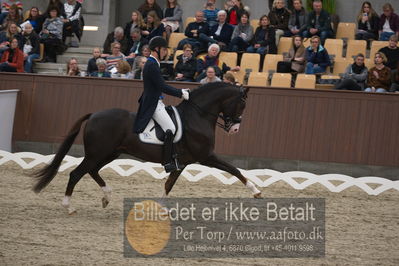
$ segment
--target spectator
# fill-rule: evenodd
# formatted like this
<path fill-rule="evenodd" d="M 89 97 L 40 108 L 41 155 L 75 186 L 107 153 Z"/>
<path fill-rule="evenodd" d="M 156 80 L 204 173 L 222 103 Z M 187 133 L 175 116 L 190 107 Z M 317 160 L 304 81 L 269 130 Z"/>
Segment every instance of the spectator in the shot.
<path fill-rule="evenodd" d="M 155 11 L 159 19 L 161 19 L 163 18 L 163 14 L 162 10 L 156 2 L 155 0 L 145 0 L 145 1 L 138 9 L 138 10 L 142 15 L 142 16 L 146 23 L 147 21 L 147 16 L 150 11 Z"/>
<path fill-rule="evenodd" d="M 234 27 L 226 22 L 227 15 L 226 11 L 222 10 L 220 10 L 217 15 L 218 19 L 218 23 L 210 28 L 210 36 L 208 40 L 210 44 L 214 43 L 218 44 L 221 49 L 222 50 L 226 50 L 231 40 L 231 37 L 233 33 L 234 29 Z"/>
<path fill-rule="evenodd" d="M 375 59 L 374 60 L 375 66 L 370 69 L 368 73 L 367 84 L 367 88 L 364 90 L 367 92 L 380 92 L 378 93 L 386 92 L 388 91 L 390 87 L 391 77 L 391 72 L 390 68 L 386 67 L 384 64 L 387 60 L 386 56 L 382 53 L 378 51 L 375 55 Z"/>
<path fill-rule="evenodd" d="M 289 30 L 288 25 L 290 17 L 290 12 L 289 10 L 285 8 L 285 1 L 283 0 L 274 0 L 272 10 L 270 11 L 268 16 L 270 21 L 270 25 L 275 28 L 276 41 L 276 45 L 278 45 L 279 40 L 281 36 L 289 36 Z"/>
<path fill-rule="evenodd" d="M 306 31 L 304 31 L 304 37 L 309 38 L 318 35 L 321 39 L 321 43 L 324 45 L 325 40 L 333 36 L 333 33 L 331 27 L 331 19 L 330 14 L 326 11 L 322 9 L 322 2 L 319 0 L 315 0 L 313 3 L 313 10 L 308 14 Z"/>
<path fill-rule="evenodd" d="M 124 36 L 124 31 L 122 27 L 119 26 L 115 28 L 114 31 L 108 34 L 103 46 L 103 52 L 105 55 L 105 56 L 110 54 L 112 53 L 111 48 L 111 44 L 115 42 L 116 42 L 120 43 L 121 47 L 121 52 L 123 53 L 127 53 L 128 51 L 128 41 L 125 35 Z"/>
<path fill-rule="evenodd" d="M 221 80 L 220 78 L 216 76 L 216 71 L 214 67 L 213 66 L 209 66 L 206 70 L 206 77 L 205 77 L 202 79 L 200 81 L 201 84 L 205 84 L 215 82 L 221 82 Z"/>
<path fill-rule="evenodd" d="M 43 23 L 45 18 L 42 14 L 41 16 L 39 9 L 36 7 L 32 7 L 29 12 L 29 16 L 28 17 L 25 21 L 29 21 L 33 28 L 36 33 L 39 34 L 42 28 Z"/>
<path fill-rule="evenodd" d="M 82 7 L 81 3 L 80 3 L 75 0 L 67 0 L 64 4 L 65 15 L 63 20 L 64 24 L 63 31 L 63 43 L 67 44 L 68 46 L 75 47 L 79 47 L 79 44 L 74 41 L 71 40 L 66 43 L 65 42 L 67 37 L 72 37 L 69 39 L 72 39 L 73 32 L 80 42 L 82 34 L 82 31 L 83 25 L 81 25 L 80 18 Z"/>
<path fill-rule="evenodd" d="M 161 22 L 155 11 L 150 11 L 147 15 L 147 20 L 146 29 L 142 31 L 142 36 L 148 40 L 148 42 L 154 37 L 159 36 L 165 38 L 166 33 L 164 25 Z"/>
<path fill-rule="evenodd" d="M 61 1 L 62 0 L 50 0 L 45 13 L 44 16 L 46 18 L 50 17 L 49 14 L 51 9 L 56 8 L 58 9 L 60 16 L 64 17 L 66 16 L 65 12 L 64 5 Z"/>
<path fill-rule="evenodd" d="M 93 57 L 90 59 L 89 59 L 87 67 L 87 73 L 90 77 L 91 73 L 93 73 L 98 71 L 97 65 L 97 61 L 100 57 L 101 59 L 101 52 L 100 48 L 96 47 L 94 47 L 92 53 Z"/>
<path fill-rule="evenodd" d="M 292 47 L 289 51 L 287 56 L 283 59 L 286 64 L 287 71 L 283 71 L 283 72 L 290 73 L 290 72 L 303 73 L 305 69 L 305 50 L 306 50 L 303 44 L 303 40 L 301 36 L 297 35 L 292 38 Z"/>
<path fill-rule="evenodd" d="M 77 59 L 76 58 L 72 58 L 67 62 L 67 66 L 66 75 L 69 76 L 80 76 L 85 73 L 81 73 L 79 68 Z"/>
<path fill-rule="evenodd" d="M 201 50 L 202 51 L 206 48 L 208 44 L 208 40 L 207 36 L 209 33 L 209 29 L 208 25 L 204 20 L 204 16 L 202 11 L 197 11 L 195 15 L 195 17 L 196 21 L 194 22 L 189 23 L 185 30 L 185 34 L 186 38 L 180 41 L 178 45 L 178 49 L 181 50 L 185 44 L 189 43 L 193 48 L 194 54 L 194 56 L 198 54 Z"/>
<path fill-rule="evenodd" d="M 56 62 L 56 58 L 57 52 L 60 53 L 62 52 L 59 49 L 62 43 L 63 26 L 63 22 L 60 16 L 59 11 L 56 7 L 52 7 L 54 8 L 50 8 L 49 17 L 44 21 L 42 30 L 40 34 L 39 33 L 40 41 L 45 45 L 45 52 L 46 58 L 45 56 L 44 62 Z"/>
<path fill-rule="evenodd" d="M 151 55 L 151 51 L 148 44 L 147 45 L 143 45 L 141 51 L 141 55 L 147 58 Z"/>
<path fill-rule="evenodd" d="M 366 66 L 365 68 L 364 61 L 365 57 L 363 54 L 359 53 L 354 59 L 354 63 L 348 66 L 345 71 L 340 82 L 335 86 L 335 89 L 342 90 L 351 90 L 360 91 L 364 90 L 366 79 L 367 81 L 368 70 Z"/>
<path fill-rule="evenodd" d="M 258 53 L 262 55 L 268 53 L 275 54 L 277 53 L 277 49 L 275 39 L 275 32 L 274 28 L 270 26 L 270 22 L 268 16 L 264 15 L 260 18 L 259 23 L 259 25 L 256 30 L 254 36 L 252 40 L 252 45 L 247 48 L 247 52 L 252 53 Z"/>
<path fill-rule="evenodd" d="M 232 39 L 229 45 L 229 51 L 236 52 L 241 51 L 245 51 L 248 47 L 253 37 L 253 27 L 250 25 L 249 20 L 249 13 L 245 11 L 241 14 L 240 22 L 235 28 L 232 35 Z"/>
<path fill-rule="evenodd" d="M 379 25 L 379 33 L 380 35 L 379 40 L 382 41 L 387 41 L 391 35 L 395 35 L 395 33 L 398 38 L 399 36 L 399 16 L 395 13 L 393 8 L 391 4 L 387 3 L 383 5 L 383 13 L 380 18 Z"/>
<path fill-rule="evenodd" d="M 219 9 L 216 8 L 215 3 L 217 1 L 213 0 L 208 0 L 206 4 L 205 3 L 205 8 L 203 11 L 204 14 L 205 20 L 208 24 L 211 29 L 213 26 L 218 24 L 218 21 L 217 21 Z"/>
<path fill-rule="evenodd" d="M 178 81 L 183 81 L 192 82 L 194 81 L 194 77 L 197 69 L 197 62 L 196 58 L 193 57 L 192 52 L 192 48 L 190 44 L 186 44 L 183 48 L 183 54 L 179 55 L 177 58 L 177 63 L 175 67 L 175 79 Z"/>
<path fill-rule="evenodd" d="M 380 49 L 379 52 L 382 52 L 387 58 L 387 62 L 384 64 L 392 70 L 395 69 L 399 61 L 399 49 L 397 45 L 398 43 L 398 37 L 395 35 L 391 35 L 391 36 L 389 39 L 389 45 Z"/>
<path fill-rule="evenodd" d="M 118 61 L 123 60 L 125 60 L 125 56 L 121 51 L 121 45 L 119 42 L 115 42 L 111 44 L 111 48 L 112 52 L 111 55 L 106 56 L 107 66 L 108 71 L 110 71 L 112 75 L 112 73 L 116 73 L 116 68 L 115 68 Z"/>
<path fill-rule="evenodd" d="M 139 11 L 135 10 L 134 12 L 133 10 L 131 17 L 131 21 L 126 24 L 124 30 L 124 34 L 125 36 L 129 36 L 131 33 L 133 29 L 137 28 L 141 30 L 144 30 L 146 27 L 145 23 L 141 14 Z"/>
<path fill-rule="evenodd" d="M 313 74 L 322 73 L 326 71 L 326 68 L 330 65 L 330 61 L 328 53 L 326 49 L 322 46 L 320 42 L 320 38 L 317 36 L 313 36 L 311 39 L 311 44 L 306 50 L 306 61 L 307 61 L 305 73 L 308 74 Z"/>
<path fill-rule="evenodd" d="M 22 12 L 23 6 L 21 2 L 22 1 L 10 0 L 2 0 L 1 3 L 0 21 L 0 25 L 3 24 L 4 20 L 7 16 L 12 6 L 15 5 L 19 15 L 22 15 Z M 15 22 L 17 22 L 16 20 Z"/>
<path fill-rule="evenodd" d="M 303 7 L 302 0 L 294 0 L 293 3 L 294 8 L 293 9 L 292 13 L 289 20 L 288 27 L 289 31 L 287 35 L 288 36 L 300 35 L 303 36 L 303 32 L 306 30 L 307 24 L 307 14 L 304 8 Z"/>
<path fill-rule="evenodd" d="M 237 85 L 236 79 L 235 78 L 231 71 L 226 72 L 223 76 L 223 82 L 228 83 L 233 85 Z"/>
<path fill-rule="evenodd" d="M 110 75 L 113 78 L 132 79 L 133 79 L 133 75 L 131 72 L 131 68 L 130 64 L 127 61 L 121 60 L 117 62 L 116 67 L 117 72 Z"/>
<path fill-rule="evenodd" d="M 238 24 L 241 20 L 241 16 L 244 11 L 245 11 L 243 3 L 242 4 L 241 0 L 232 0 L 232 6 L 230 9 L 226 10 L 227 12 L 227 23 L 231 24 L 232 25 L 238 25 Z"/>
<path fill-rule="evenodd" d="M 29 23 L 27 23 L 23 32 L 23 36 L 22 43 L 23 50 L 25 62 L 25 66 L 24 68 L 26 73 L 32 73 L 33 71 L 32 67 L 33 65 L 33 60 L 36 59 L 40 58 L 40 45 L 39 38 L 35 31 L 33 29 L 32 25 Z"/>
<path fill-rule="evenodd" d="M 10 44 L 10 48 L 3 53 L 0 63 L 0 72 L 24 72 L 23 66 L 24 62 L 24 57 L 23 52 L 17 47 L 19 46 L 17 38 L 13 38 Z"/>
<path fill-rule="evenodd" d="M 136 56 L 141 56 L 141 50 L 144 45 L 148 44 L 148 40 L 144 38 L 142 38 L 141 34 L 141 30 L 137 28 L 134 28 L 131 33 L 131 39 L 132 45 L 129 49 L 128 55 L 126 58 L 128 62 L 132 65 Z"/>
<path fill-rule="evenodd" d="M 147 60 L 147 57 L 143 56 L 139 56 L 135 59 L 132 70 L 133 78 L 136 79 L 142 80 L 143 79 L 142 72 L 145 64 Z"/>
<path fill-rule="evenodd" d="M 197 61 L 197 71 L 198 75 L 197 77 L 197 81 L 199 81 L 205 77 L 206 75 L 206 71 L 207 67 L 211 66 L 215 66 L 216 75 L 221 77 L 223 73 L 225 73 L 230 70 L 235 71 L 239 71 L 241 67 L 237 66 L 232 69 L 229 67 L 221 60 L 219 58 L 220 47 L 216 44 L 211 44 L 208 49 L 208 54 L 206 55 L 200 56 L 198 60 Z"/>
<path fill-rule="evenodd" d="M 2 31 L 8 28 L 8 26 L 10 23 L 14 23 L 18 25 L 18 26 L 23 22 L 22 17 L 19 12 L 17 5 L 13 4 L 9 9 L 9 11 L 7 15 L 4 19 L 2 24 L 0 26 L 0 31 Z"/>
<path fill-rule="evenodd" d="M 182 21 L 183 10 L 177 2 L 177 0 L 167 0 L 166 7 L 163 12 L 163 17 L 162 22 L 165 28 L 166 36 L 166 40 L 169 41 L 170 35 L 173 32 L 177 32 L 179 29 L 180 25 Z"/>
<path fill-rule="evenodd" d="M 96 65 L 97 71 L 96 71 L 89 73 L 89 76 L 94 77 L 99 77 L 110 78 L 111 76 L 111 74 L 105 69 L 107 69 L 107 65 L 105 60 L 102 58 L 98 58 L 96 61 Z"/>
<path fill-rule="evenodd" d="M 391 73 L 391 87 L 390 92 L 394 92 L 398 93 L 399 91 L 399 62 L 398 62 L 397 66 Z"/>
<path fill-rule="evenodd" d="M 4 51 L 8 49 L 12 39 L 15 38 L 17 38 L 20 45 L 20 47 L 18 48 L 22 49 L 22 37 L 20 33 L 19 32 L 20 29 L 18 28 L 17 24 L 13 23 L 10 23 L 8 26 L 7 31 L 0 32 L 0 58 Z"/>
<path fill-rule="evenodd" d="M 378 37 L 379 17 L 372 7 L 370 2 L 366 1 L 367 2 L 363 2 L 362 7 L 360 11 L 357 19 L 358 25 L 356 36 L 356 40 L 368 40 L 373 39 L 377 41 Z"/>

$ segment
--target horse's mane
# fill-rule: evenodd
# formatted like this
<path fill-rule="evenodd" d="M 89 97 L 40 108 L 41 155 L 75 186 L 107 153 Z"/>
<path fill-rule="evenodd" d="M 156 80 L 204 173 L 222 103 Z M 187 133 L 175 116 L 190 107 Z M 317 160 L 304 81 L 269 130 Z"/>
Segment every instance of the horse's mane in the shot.
<path fill-rule="evenodd" d="M 219 91 L 220 92 L 227 90 L 231 90 L 233 92 L 239 92 L 239 88 L 238 86 L 223 82 L 211 82 L 213 83 L 209 83 L 199 86 L 198 88 L 194 89 L 190 92 L 190 96 L 194 99 L 203 95 L 207 95 L 210 93 L 214 94 L 214 93 Z"/>

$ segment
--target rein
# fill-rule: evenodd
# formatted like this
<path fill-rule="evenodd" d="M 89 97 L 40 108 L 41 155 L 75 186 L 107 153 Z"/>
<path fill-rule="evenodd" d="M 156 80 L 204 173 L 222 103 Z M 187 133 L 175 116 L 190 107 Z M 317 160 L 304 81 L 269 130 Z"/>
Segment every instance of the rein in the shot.
<path fill-rule="evenodd" d="M 191 105 L 198 111 L 201 113 L 203 113 L 211 116 L 217 119 L 220 118 L 225 122 L 225 125 L 217 121 L 216 122 L 217 126 L 218 126 L 223 129 L 227 131 L 229 130 L 231 126 L 227 127 L 226 126 L 226 122 L 223 116 L 219 114 L 215 114 L 210 112 L 203 109 L 195 103 L 190 99 L 187 102 Z"/>

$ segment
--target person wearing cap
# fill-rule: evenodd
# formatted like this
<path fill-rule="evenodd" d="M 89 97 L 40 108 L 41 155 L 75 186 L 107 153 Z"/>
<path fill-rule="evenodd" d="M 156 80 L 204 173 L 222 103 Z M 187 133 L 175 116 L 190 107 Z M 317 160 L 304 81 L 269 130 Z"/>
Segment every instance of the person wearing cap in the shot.
<path fill-rule="evenodd" d="M 165 133 L 165 137 L 163 151 L 163 161 L 162 163 L 166 172 L 170 172 L 182 169 L 184 166 L 179 165 L 176 155 L 174 152 L 173 141 L 176 130 L 176 128 L 172 120 L 166 111 L 162 100 L 163 98 L 162 93 L 189 100 L 189 89 L 184 89 L 180 90 L 166 84 L 162 76 L 160 69 L 160 62 L 166 58 L 168 52 L 167 47 L 167 43 L 165 39 L 159 36 L 158 36 L 151 39 L 149 45 L 151 52 L 151 54 L 144 66 L 143 71 L 144 90 L 139 100 L 139 106 L 134 125 L 134 132 L 138 134 L 144 131 L 151 118 L 153 118 L 161 127 Z"/>

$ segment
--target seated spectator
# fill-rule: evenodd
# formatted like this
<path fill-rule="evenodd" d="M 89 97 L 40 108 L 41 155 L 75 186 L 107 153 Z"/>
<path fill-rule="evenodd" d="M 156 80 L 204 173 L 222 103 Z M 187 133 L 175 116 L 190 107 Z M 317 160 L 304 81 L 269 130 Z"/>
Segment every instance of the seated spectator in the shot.
<path fill-rule="evenodd" d="M 107 70 L 107 65 L 106 61 L 102 58 L 98 58 L 96 61 L 96 63 L 97 71 L 96 71 L 89 73 L 89 76 L 92 77 L 99 77 L 110 78 L 111 76 L 111 75 Z"/>
<path fill-rule="evenodd" d="M 245 51 L 248 47 L 253 37 L 253 28 L 250 24 L 249 19 L 249 13 L 245 11 L 245 12 L 242 13 L 241 17 L 240 22 L 235 28 L 232 35 L 232 39 L 229 45 L 229 46 L 228 50 L 234 52 Z"/>
<path fill-rule="evenodd" d="M 61 0 L 50 0 L 46 10 L 45 14 L 43 14 L 45 19 L 49 17 L 50 10 L 54 8 L 57 8 L 59 12 L 60 16 L 64 17 L 66 16 L 64 6 L 64 2 L 63 4 Z"/>
<path fill-rule="evenodd" d="M 304 31 L 303 35 L 306 39 L 316 35 L 321 38 L 321 42 L 324 46 L 325 39 L 333 37 L 333 32 L 331 26 L 331 19 L 330 14 L 326 11 L 322 9 L 322 2 L 319 0 L 315 0 L 313 3 L 313 10 L 308 14 L 306 31 Z"/>
<path fill-rule="evenodd" d="M 125 36 L 129 36 L 131 33 L 133 29 L 137 28 L 141 30 L 144 30 L 146 27 L 145 23 L 141 14 L 139 11 L 135 10 L 134 12 L 133 10 L 131 17 L 131 21 L 126 24 L 124 30 L 124 34 Z"/>
<path fill-rule="evenodd" d="M 275 32 L 274 28 L 270 26 L 270 22 L 268 16 L 264 15 L 260 18 L 259 22 L 259 26 L 256 29 L 254 36 L 252 39 L 251 44 L 252 45 L 247 48 L 247 52 L 252 53 L 258 53 L 262 55 L 269 53 L 273 54 L 277 54 L 277 49 L 275 39 Z"/>
<path fill-rule="evenodd" d="M 9 11 L 7 15 L 4 19 L 2 24 L 0 24 L 0 31 L 7 29 L 9 24 L 14 23 L 18 25 L 19 28 L 19 26 L 23 21 L 23 19 L 19 12 L 17 5 L 13 4 L 9 9 Z"/>
<path fill-rule="evenodd" d="M 213 66 L 209 66 L 206 70 L 206 77 L 205 77 L 202 79 L 200 81 L 201 84 L 205 84 L 215 82 L 221 82 L 221 80 L 220 78 L 216 76 L 216 71 L 214 67 Z"/>
<path fill-rule="evenodd" d="M 18 39 L 14 38 L 13 37 L 10 44 L 10 48 L 4 52 L 1 58 L 0 65 L 0 72 L 24 72 L 23 66 L 24 62 L 24 56 L 22 51 L 18 48 L 19 44 L 18 43 Z"/>
<path fill-rule="evenodd" d="M 388 67 L 393 70 L 394 69 L 396 69 L 396 67 L 399 61 L 399 47 L 397 46 L 398 42 L 398 37 L 395 35 L 391 35 L 391 36 L 389 39 L 389 45 L 380 49 L 379 52 L 382 52 L 387 58 L 387 62 L 384 64 Z"/>
<path fill-rule="evenodd" d="M 132 70 L 133 78 L 136 79 L 142 80 L 143 79 L 142 72 L 145 64 L 147 60 L 147 57 L 143 56 L 139 56 L 135 59 Z"/>
<path fill-rule="evenodd" d="M 268 17 L 270 21 L 270 25 L 275 28 L 276 40 L 276 45 L 278 45 L 279 40 L 281 36 L 289 36 L 289 30 L 288 25 L 290 17 L 290 12 L 289 10 L 285 8 L 285 0 L 274 0 L 272 9 L 269 13 Z"/>
<path fill-rule="evenodd" d="M 208 0 L 206 4 L 205 5 L 205 9 L 203 10 L 205 21 L 208 23 L 209 27 L 212 27 L 218 23 L 217 19 L 219 10 L 215 5 L 216 0 Z M 227 13 L 226 14 L 227 16 Z"/>
<path fill-rule="evenodd" d="M 320 42 L 320 38 L 317 36 L 313 36 L 311 39 L 311 44 L 306 50 L 306 61 L 307 61 L 305 73 L 308 74 L 313 74 L 322 73 L 326 72 L 326 68 L 330 65 L 330 59 L 327 50 L 322 46 Z"/>
<path fill-rule="evenodd" d="M 238 24 L 241 20 L 241 16 L 245 10 L 244 7 L 243 2 L 242 4 L 241 0 L 232 0 L 231 2 L 232 7 L 227 10 L 226 9 L 227 15 L 227 23 L 231 25 L 238 25 Z"/>
<path fill-rule="evenodd" d="M 231 71 L 226 72 L 223 76 L 223 81 L 224 83 L 228 83 L 234 85 L 238 85 L 234 76 Z"/>
<path fill-rule="evenodd" d="M 222 50 L 226 50 L 231 40 L 232 35 L 234 30 L 234 27 L 226 22 L 227 15 L 226 11 L 222 10 L 220 10 L 217 15 L 217 17 L 218 23 L 211 27 L 210 30 L 208 42 L 210 44 L 214 43 L 218 44 L 221 49 Z"/>
<path fill-rule="evenodd" d="M 287 36 L 290 36 L 299 35 L 303 36 L 303 32 L 306 30 L 307 24 L 307 14 L 304 8 L 303 7 L 302 0 L 294 0 L 293 3 L 294 8 L 293 9 L 292 13 L 289 20 L 288 27 L 289 30 Z"/>
<path fill-rule="evenodd" d="M 161 22 L 155 11 L 151 11 L 147 14 L 147 18 L 146 29 L 142 31 L 142 36 L 148 40 L 148 42 L 154 37 L 159 36 L 165 38 L 166 34 L 164 26 Z"/>
<path fill-rule="evenodd" d="M 141 55 L 147 58 L 151 55 L 151 51 L 148 44 L 143 46 L 142 45 L 141 54 Z"/>
<path fill-rule="evenodd" d="M 131 68 L 130 64 L 127 61 L 121 60 L 117 62 L 116 67 L 116 73 L 111 74 L 111 77 L 114 78 L 133 79 L 133 75 L 131 72 Z"/>
<path fill-rule="evenodd" d="M 19 48 L 22 49 L 22 36 L 19 32 L 20 29 L 18 28 L 17 24 L 13 23 L 10 23 L 8 26 L 7 31 L 0 32 L 0 58 L 4 51 L 8 49 L 12 39 L 14 38 L 18 39 L 18 44 L 19 42 L 20 46 Z"/>
<path fill-rule="evenodd" d="M 182 54 L 177 57 L 177 61 L 174 72 L 175 72 L 175 80 L 178 81 L 194 82 L 194 77 L 197 70 L 197 62 L 196 58 L 192 55 L 192 48 L 190 44 L 186 44 L 183 48 L 183 54 Z"/>
<path fill-rule="evenodd" d="M 115 28 L 114 31 L 108 34 L 103 46 L 103 53 L 106 55 L 108 55 L 112 53 L 111 46 L 112 43 L 116 42 L 120 43 L 121 47 L 121 52 L 123 53 L 127 53 L 128 51 L 128 42 L 127 38 L 124 34 L 124 32 L 123 28 L 118 26 L 118 27 Z"/>
<path fill-rule="evenodd" d="M 29 21 L 33 28 L 36 33 L 39 34 L 42 29 L 42 26 L 45 18 L 42 14 L 41 16 L 39 9 L 36 7 L 32 7 L 29 12 L 29 16 L 28 17 L 25 21 Z"/>
<path fill-rule="evenodd" d="M 9 11 L 13 5 L 15 5 L 17 9 L 19 15 L 22 15 L 22 12 L 23 6 L 21 2 L 22 1 L 12 0 L 2 0 L 1 2 L 0 0 L 1 5 L 0 20 L 0 25 L 3 24 L 5 18 L 6 18 L 9 13 Z M 16 20 L 15 22 L 17 22 Z"/>
<path fill-rule="evenodd" d="M 33 65 L 33 60 L 36 59 L 40 58 L 40 46 L 39 37 L 33 29 L 32 25 L 29 23 L 27 23 L 23 32 L 23 36 L 22 43 L 23 50 L 25 62 L 25 66 L 24 68 L 26 73 L 32 73 L 33 71 L 32 67 Z"/>
<path fill-rule="evenodd" d="M 384 64 L 387 60 L 386 56 L 382 53 L 380 52 L 376 52 L 374 60 L 375 66 L 370 69 L 368 73 L 367 82 L 367 87 L 364 92 L 376 92 L 380 93 L 387 92 L 390 88 L 391 84 L 391 72 L 390 68 L 386 67 Z"/>
<path fill-rule="evenodd" d="M 82 34 L 83 26 L 80 21 L 81 17 L 81 13 L 82 7 L 81 3 L 76 1 L 77 0 L 68 0 L 64 3 L 64 7 L 65 15 L 63 21 L 64 22 L 63 31 L 63 43 L 64 43 L 69 46 L 74 47 L 79 47 L 79 44 L 72 41 L 72 34 L 75 34 L 79 41 L 80 42 Z M 71 39 L 67 43 L 65 42 L 67 37 L 71 37 Z"/>
<path fill-rule="evenodd" d="M 92 53 L 93 57 L 90 59 L 89 59 L 87 67 L 87 73 L 90 77 L 91 73 L 99 71 L 98 70 L 97 65 L 97 61 L 100 57 L 101 59 L 101 52 L 100 48 L 96 47 L 94 47 Z"/>
<path fill-rule="evenodd" d="M 393 8 L 391 4 L 387 3 L 383 5 L 383 13 L 380 18 L 379 25 L 379 36 L 380 34 L 379 40 L 381 41 L 385 41 L 389 40 L 390 36 L 395 35 L 399 38 L 399 16 L 395 13 Z"/>
<path fill-rule="evenodd" d="M 206 75 L 206 70 L 209 66 L 213 66 L 215 67 L 216 75 L 220 77 L 225 73 L 230 70 L 235 71 L 239 71 L 241 67 L 237 66 L 231 69 L 230 67 L 229 67 L 221 60 L 219 58 L 220 47 L 216 44 L 213 44 L 209 46 L 207 55 L 200 56 L 198 60 L 197 61 L 197 73 L 198 75 L 196 80 L 199 81 L 205 77 Z"/>
<path fill-rule="evenodd" d="M 283 58 L 286 65 L 287 71 L 279 71 L 277 72 L 282 72 L 291 73 L 289 72 L 303 73 L 305 69 L 305 50 L 306 50 L 303 44 L 303 40 L 301 36 L 297 35 L 292 38 L 292 47 L 289 51 L 287 56 Z"/>
<path fill-rule="evenodd" d="M 398 93 L 399 91 L 399 61 L 397 65 L 397 66 L 391 73 L 391 85 L 390 92 L 394 92 Z"/>
<path fill-rule="evenodd" d="M 60 48 L 62 44 L 63 25 L 63 21 L 60 17 L 59 10 L 55 7 L 50 9 L 49 17 L 44 21 L 42 30 L 40 34 L 39 33 L 40 41 L 45 45 L 45 57 L 44 62 L 56 62 L 56 57 L 57 53 L 61 53 Z"/>
<path fill-rule="evenodd" d="M 119 42 L 115 42 L 111 44 L 111 48 L 112 52 L 111 55 L 106 56 L 107 68 L 107 70 L 111 72 L 111 74 L 116 72 L 116 68 L 115 68 L 118 61 L 123 60 L 125 60 L 125 55 L 120 51 L 121 49 L 121 45 Z"/>
<path fill-rule="evenodd" d="M 378 38 L 379 17 L 372 7 L 370 2 L 366 1 L 367 2 L 363 2 L 362 7 L 360 11 L 357 19 L 358 27 L 357 26 L 356 40 L 367 40 L 367 41 L 371 39 L 377 40 Z"/>
<path fill-rule="evenodd" d="M 183 10 L 177 2 L 177 0 L 167 0 L 166 7 L 163 12 L 163 17 L 162 22 L 164 26 L 166 34 L 166 40 L 169 41 L 170 35 L 173 32 L 178 32 L 180 25 L 182 21 Z"/>
<path fill-rule="evenodd" d="M 126 58 L 130 65 L 132 65 L 136 56 L 140 56 L 142 55 L 141 52 L 143 46 L 147 44 L 148 44 L 148 40 L 142 37 L 141 34 L 141 30 L 137 28 L 136 28 L 132 30 L 131 35 L 131 40 L 132 46 L 129 48 L 128 55 Z"/>
<path fill-rule="evenodd" d="M 67 66 L 66 75 L 69 76 L 80 76 L 85 73 L 81 73 L 80 68 L 79 70 L 78 62 L 76 58 L 72 58 L 67 62 Z"/>
<path fill-rule="evenodd" d="M 147 21 L 147 16 L 150 11 L 155 11 L 159 19 L 161 19 L 163 18 L 163 14 L 162 10 L 155 0 L 145 0 L 143 4 L 138 8 L 138 10 L 142 15 L 142 16 L 146 23 Z"/>
<path fill-rule="evenodd" d="M 364 63 L 365 56 L 363 54 L 359 53 L 354 59 L 354 63 L 350 65 L 346 68 L 345 72 L 342 76 L 342 78 L 339 83 L 336 84 L 335 89 L 342 90 L 351 90 L 360 91 L 364 90 L 366 79 L 367 81 L 368 70 Z"/>
<path fill-rule="evenodd" d="M 189 44 L 193 47 L 194 55 L 196 55 L 200 52 L 206 49 L 206 48 L 208 44 L 208 39 L 209 29 L 208 25 L 204 20 L 204 16 L 202 11 L 197 11 L 195 15 L 195 17 L 196 21 L 194 22 L 189 23 L 185 30 L 185 34 L 186 38 L 180 41 L 177 49 L 182 50 L 183 46 L 188 43 Z"/>

